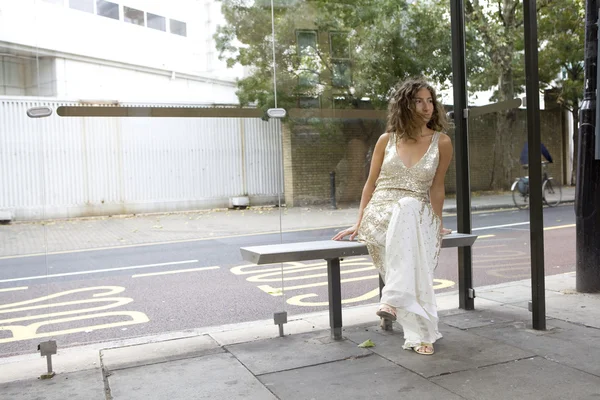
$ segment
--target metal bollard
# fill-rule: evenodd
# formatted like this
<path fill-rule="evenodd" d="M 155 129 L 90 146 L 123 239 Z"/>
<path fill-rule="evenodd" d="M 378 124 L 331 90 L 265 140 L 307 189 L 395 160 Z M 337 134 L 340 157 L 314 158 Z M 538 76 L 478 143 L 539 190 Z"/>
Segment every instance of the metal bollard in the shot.
<path fill-rule="evenodd" d="M 279 326 L 279 336 L 282 337 L 284 336 L 283 324 L 287 324 L 287 313 L 288 312 L 284 311 L 282 312 L 278 312 L 274 313 L 274 324 Z"/>
<path fill-rule="evenodd" d="M 331 172 L 330 173 L 330 179 L 331 199 L 331 209 L 337 209 L 336 193 L 335 180 L 335 172 L 333 171 Z"/>
<path fill-rule="evenodd" d="M 40 376 L 40 379 L 50 379 L 55 376 L 55 372 L 53 372 L 51 355 L 57 354 L 57 343 L 53 339 L 49 341 L 40 343 L 38 346 L 38 350 L 39 350 L 42 357 L 45 356 L 47 357 L 47 368 L 48 372 Z"/>

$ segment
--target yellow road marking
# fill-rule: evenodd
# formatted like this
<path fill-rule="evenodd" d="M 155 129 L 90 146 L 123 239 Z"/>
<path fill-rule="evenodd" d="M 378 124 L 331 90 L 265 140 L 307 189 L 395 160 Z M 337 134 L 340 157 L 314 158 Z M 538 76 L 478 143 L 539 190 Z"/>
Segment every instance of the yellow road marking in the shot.
<path fill-rule="evenodd" d="M 308 298 L 318 297 L 319 294 L 311 293 L 309 294 L 305 294 L 299 295 L 289 298 L 286 302 L 291 305 L 302 306 L 309 306 L 313 307 L 318 306 L 328 306 L 330 302 L 305 302 L 304 300 Z M 379 287 L 368 292 L 363 295 L 357 297 L 346 299 L 342 299 L 342 304 L 348 304 L 363 301 L 370 299 L 379 295 Z M 456 284 L 452 281 L 440 279 L 434 279 L 434 282 L 438 282 L 438 284 L 435 284 L 433 288 L 436 289 L 440 289 L 452 286 Z M 379 277 L 376 274 L 375 278 Z M 290 288 L 284 288 L 287 290 Z"/>
<path fill-rule="evenodd" d="M 80 305 L 92 303 L 109 302 L 109 304 L 102 306 L 81 309 L 66 311 L 41 314 L 0 320 L 0 324 L 4 324 L 22 321 L 45 318 L 49 319 L 54 317 L 94 311 L 100 311 L 124 305 L 131 303 L 134 299 L 122 297 L 109 297 L 111 298 L 93 299 L 88 299 L 65 302 L 18 308 L 6 310 L 1 310 L 0 313 L 6 313 L 54 308 L 63 306 L 74 305 Z"/>
<path fill-rule="evenodd" d="M 252 282 L 277 282 L 295 280 L 300 280 L 316 278 L 326 277 L 328 276 L 327 272 L 318 274 L 306 275 L 290 277 L 283 277 L 279 276 L 283 273 L 284 274 L 299 272 L 302 272 L 310 270 L 319 269 L 323 269 L 327 267 L 311 267 L 302 270 L 271 272 L 273 273 L 263 274 L 247 278 L 247 281 Z M 348 270 L 344 269 L 339 272 L 343 275 L 347 274 L 367 271 L 376 269 L 372 265 L 367 267 Z M 273 275 L 276 278 L 268 278 Z"/>
<path fill-rule="evenodd" d="M 57 277 L 72 276 L 101 273 L 138 269 L 151 268 L 163 266 L 195 263 L 199 260 L 188 260 L 184 261 L 180 261 L 163 263 L 132 266 L 112 268 L 92 270 L 88 270 L 73 272 L 52 274 L 33 276 L 24 277 L 1 280 L 0 279 L 0 283 L 9 282 L 30 280 L 45 279 Z"/>
<path fill-rule="evenodd" d="M 530 261 L 526 261 L 528 262 L 514 263 L 503 264 L 485 265 L 473 265 L 475 269 L 476 268 L 481 268 L 483 269 L 501 267 L 507 267 L 519 265 L 530 265 Z"/>
<path fill-rule="evenodd" d="M 262 285 L 258 286 L 258 288 L 274 296 L 281 296 L 284 290 L 295 290 L 315 287 L 326 286 L 328 285 L 328 282 L 317 282 L 315 283 L 292 286 L 286 286 L 283 288 L 275 288 L 269 285 Z M 368 276 L 349 278 L 340 280 L 340 283 L 344 283 L 360 281 L 365 280 L 377 279 L 380 275 L 370 275 Z"/>
<path fill-rule="evenodd" d="M 11 338 L 0 339 L 0 343 L 6 343 L 23 340 L 28 340 L 46 337 L 51 337 L 73 333 L 86 332 L 93 330 L 105 329 L 149 322 L 149 318 L 144 313 L 133 311 L 122 311 L 120 312 L 108 312 L 83 316 L 57 319 L 50 321 L 45 321 L 25 326 L 20 326 L 12 325 L 2 326 L 2 330 L 10 331 L 13 334 Z M 119 322 L 94 325 L 57 331 L 37 333 L 38 329 L 44 326 L 48 326 L 53 324 L 66 323 L 70 322 L 96 318 L 113 317 L 117 316 L 122 317 L 129 317 L 130 320 Z"/>
<path fill-rule="evenodd" d="M 311 294 L 307 294 L 299 295 L 289 298 L 286 302 L 291 305 L 300 306 L 312 306 L 310 307 L 319 306 L 328 306 L 329 302 L 317 302 L 313 303 L 304 301 L 305 299 L 319 296 L 313 293 Z M 363 295 L 357 297 L 346 299 L 342 299 L 341 304 L 349 304 L 357 302 L 364 301 L 370 299 L 379 295 L 379 289 L 377 288 L 370 291 Z"/>
<path fill-rule="evenodd" d="M 22 290 L 26 290 L 29 288 L 26 286 L 23 287 L 7 288 L 0 289 L 0 293 L 3 292 L 18 291 Z"/>
<path fill-rule="evenodd" d="M 15 303 L 5 304 L 0 304 L 0 309 L 7 309 L 11 307 L 44 302 L 48 300 L 72 294 L 86 292 L 91 291 L 104 290 L 107 292 L 103 293 L 98 293 L 91 296 L 94 297 L 100 297 L 112 295 L 117 294 L 123 292 L 126 288 L 115 286 L 100 286 L 98 287 L 94 287 L 82 288 L 74 289 L 52 294 L 53 295 L 44 296 L 23 301 Z"/>
<path fill-rule="evenodd" d="M 4 343 L 48 337 L 53 337 L 72 333 L 87 332 L 94 330 L 118 327 L 149 322 L 149 318 L 143 313 L 135 311 L 103 311 L 108 309 L 122 306 L 131 303 L 133 299 L 126 297 L 107 297 L 123 292 L 126 288 L 115 286 L 100 286 L 98 287 L 80 288 L 56 293 L 23 301 L 0 305 L 0 314 L 5 314 L 21 312 L 26 312 L 31 315 L 0 320 L 0 332 L 9 332 L 10 337 L 0 339 L 0 343 Z M 53 325 L 100 318 L 123 318 L 127 320 L 101 324 L 84 326 L 64 330 L 37 332 L 40 328 Z M 92 299 L 85 299 L 65 301 L 57 303 L 51 303 L 53 299 L 66 296 L 93 291 L 99 291 L 91 294 Z M 37 310 L 51 310 L 57 307 L 73 306 L 81 305 L 85 307 L 71 310 L 36 314 L 30 312 Z M 43 319 L 45 320 L 28 325 L 14 325 L 15 322 L 26 321 L 34 319 Z M 110 303 L 94 307 L 86 307 L 90 303 Z M 82 314 L 86 315 L 63 317 L 67 315 Z"/>
<path fill-rule="evenodd" d="M 283 263 L 261 265 L 253 264 L 247 264 L 231 268 L 230 271 L 237 275 L 241 275 L 272 272 L 286 270 L 292 270 L 301 269 L 313 266 L 326 266 L 326 262 L 319 262 L 307 264 L 300 262 L 287 262 Z M 340 266 L 353 265 L 360 261 L 368 261 L 365 257 L 359 258 L 352 258 L 346 261 L 342 261 Z M 277 267 L 268 267 L 271 265 L 281 265 Z M 267 269 L 260 269 L 265 267 Z"/>
<path fill-rule="evenodd" d="M 191 269 L 175 270 L 167 271 L 152 273 L 140 274 L 132 275 L 132 278 L 155 276 L 174 274 L 188 272 L 194 272 L 208 270 L 218 269 L 221 267 L 217 266 L 213 266 L 211 267 L 204 267 Z"/>
<path fill-rule="evenodd" d="M 551 230 L 567 228 L 576 227 L 576 224 L 567 224 L 569 225 L 565 225 L 549 227 L 544 228 L 544 230 Z"/>
<path fill-rule="evenodd" d="M 509 275 L 500 273 L 503 271 L 509 271 L 528 270 L 528 268 L 526 267 L 518 267 L 514 268 L 503 268 L 491 270 L 487 272 L 490 275 L 499 277 L 504 278 L 525 278 L 530 277 L 530 274 L 509 274 Z"/>
<path fill-rule="evenodd" d="M 315 283 L 302 285 L 290 286 L 286 286 L 282 288 L 278 288 L 267 285 L 261 285 L 257 287 L 270 295 L 277 296 L 281 296 L 283 293 L 283 291 L 303 289 L 307 288 L 327 286 L 329 282 L 317 282 Z M 340 283 L 345 283 L 361 281 L 366 280 L 377 279 L 380 275 L 368 275 L 368 276 L 349 278 L 340 280 Z M 436 289 L 440 289 L 453 286 L 455 283 L 452 281 L 440 279 L 434 279 L 434 281 L 439 283 L 432 288 Z"/>

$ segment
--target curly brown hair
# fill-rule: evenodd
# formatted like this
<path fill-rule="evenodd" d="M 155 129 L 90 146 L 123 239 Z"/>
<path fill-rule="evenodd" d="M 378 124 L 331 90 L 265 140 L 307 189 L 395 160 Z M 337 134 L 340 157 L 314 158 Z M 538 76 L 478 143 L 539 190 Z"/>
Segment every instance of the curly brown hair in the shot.
<path fill-rule="evenodd" d="M 448 125 L 445 111 L 441 103 L 437 101 L 435 89 L 422 77 L 412 78 L 399 83 L 395 86 L 390 97 L 388 108 L 387 132 L 396 135 L 397 140 L 403 138 L 416 141 L 420 133 L 421 125 L 419 122 L 414 100 L 418 91 L 422 89 L 427 89 L 431 94 L 433 101 L 433 113 L 431 119 L 427 124 L 427 127 L 437 132 L 441 132 L 446 131 Z"/>

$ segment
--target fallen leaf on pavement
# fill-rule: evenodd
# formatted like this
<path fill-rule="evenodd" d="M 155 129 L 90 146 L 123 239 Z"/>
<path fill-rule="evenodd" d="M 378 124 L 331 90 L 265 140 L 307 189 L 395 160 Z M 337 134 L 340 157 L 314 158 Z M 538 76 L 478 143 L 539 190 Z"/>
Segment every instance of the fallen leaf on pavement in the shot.
<path fill-rule="evenodd" d="M 375 347 L 375 343 L 373 342 L 369 339 L 368 339 L 357 346 L 360 348 L 366 348 Z"/>

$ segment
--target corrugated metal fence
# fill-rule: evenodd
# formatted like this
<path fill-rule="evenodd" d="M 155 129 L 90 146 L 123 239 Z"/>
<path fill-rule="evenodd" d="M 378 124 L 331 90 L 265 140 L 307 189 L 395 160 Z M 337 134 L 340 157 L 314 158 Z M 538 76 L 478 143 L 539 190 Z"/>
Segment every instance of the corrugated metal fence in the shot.
<path fill-rule="evenodd" d="M 10 211 L 16 220 L 130 213 L 174 211 L 227 206 L 231 197 L 248 195 L 252 204 L 275 204 L 282 191 L 280 121 L 274 120 L 227 118 L 62 118 L 54 114 L 48 118 L 32 119 L 26 115 L 27 108 L 45 106 L 55 109 L 60 106 L 78 104 L 66 101 L 0 97 L 0 210 Z"/>

